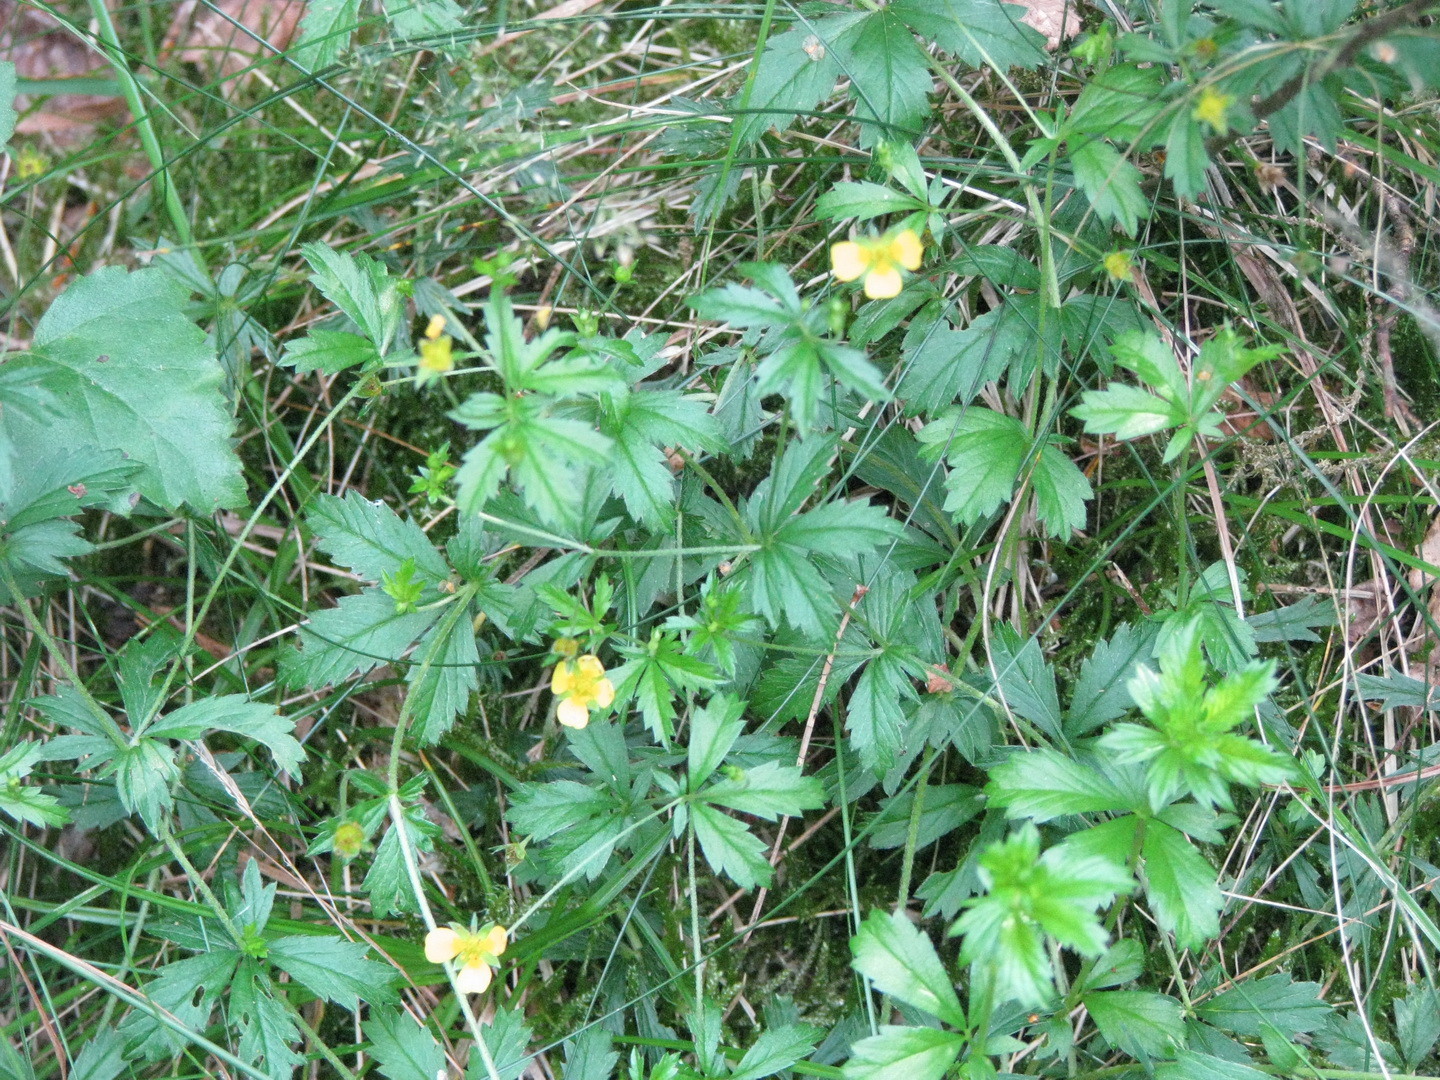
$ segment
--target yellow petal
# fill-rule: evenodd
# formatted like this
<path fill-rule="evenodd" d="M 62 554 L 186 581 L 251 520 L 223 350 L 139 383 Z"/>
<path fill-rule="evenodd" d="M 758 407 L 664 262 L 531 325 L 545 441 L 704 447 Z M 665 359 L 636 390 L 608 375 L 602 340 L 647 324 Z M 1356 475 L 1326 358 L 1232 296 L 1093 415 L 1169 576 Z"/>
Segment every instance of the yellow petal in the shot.
<path fill-rule="evenodd" d="M 507 932 L 505 927 L 496 924 L 484 937 L 486 949 L 493 955 L 497 957 L 505 952 L 507 944 Z"/>
<path fill-rule="evenodd" d="M 482 993 L 487 989 L 492 980 L 492 972 L 490 966 L 483 961 L 473 966 L 467 965 L 458 972 L 455 982 L 456 989 L 462 993 Z"/>
<path fill-rule="evenodd" d="M 570 662 L 561 660 L 556 666 L 553 673 L 551 687 L 552 693 L 558 696 L 562 696 L 570 692 L 573 682 L 573 675 Z"/>
<path fill-rule="evenodd" d="M 912 229 L 903 229 L 891 241 L 889 252 L 891 258 L 905 268 L 912 271 L 918 270 L 922 262 L 923 246 L 919 238 Z"/>
<path fill-rule="evenodd" d="M 608 678 L 602 678 L 596 686 L 594 698 L 594 703 L 597 708 L 607 708 L 613 701 L 615 695 L 614 686 Z"/>
<path fill-rule="evenodd" d="M 864 291 L 866 296 L 872 299 L 885 299 L 897 296 L 901 290 L 903 282 L 899 271 L 890 266 L 884 269 L 874 270 L 866 275 L 864 285 Z"/>
<path fill-rule="evenodd" d="M 577 659 L 576 664 L 580 673 L 588 682 L 603 677 L 604 673 L 604 667 L 598 657 L 592 654 L 587 654 Z"/>
<path fill-rule="evenodd" d="M 831 249 L 832 272 L 837 279 L 844 282 L 854 281 L 868 270 L 870 261 L 858 243 L 847 241 L 834 244 Z"/>
<path fill-rule="evenodd" d="M 429 320 L 424 335 L 427 339 L 435 340 L 439 338 L 443 332 L 446 324 L 444 315 L 435 315 Z"/>
<path fill-rule="evenodd" d="M 425 958 L 432 963 L 443 963 L 453 959 L 459 951 L 458 940 L 458 935 L 453 929 L 442 927 L 430 931 L 425 937 Z"/>
<path fill-rule="evenodd" d="M 557 718 L 562 725 L 574 729 L 582 729 L 586 727 L 589 721 L 589 712 L 586 706 L 575 700 L 568 698 L 560 702 L 557 711 Z"/>

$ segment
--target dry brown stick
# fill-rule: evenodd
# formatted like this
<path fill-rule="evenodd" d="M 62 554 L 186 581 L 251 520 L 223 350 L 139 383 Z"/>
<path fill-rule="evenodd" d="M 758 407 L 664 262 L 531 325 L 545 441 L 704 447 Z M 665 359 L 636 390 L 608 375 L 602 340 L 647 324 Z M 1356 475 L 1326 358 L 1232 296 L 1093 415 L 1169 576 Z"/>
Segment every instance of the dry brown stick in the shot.
<path fill-rule="evenodd" d="M 842 617 L 832 649 L 826 656 L 807 718 L 797 758 L 797 765 L 803 768 L 816 719 L 841 641 L 857 604 L 869 592 L 869 586 L 861 584 L 857 586 Z M 782 818 L 769 858 L 770 867 L 775 867 L 778 863 L 789 818 Z M 755 904 L 748 922 L 752 925 L 758 922 L 761 909 L 768 894 L 768 888 L 762 887 L 757 894 Z"/>

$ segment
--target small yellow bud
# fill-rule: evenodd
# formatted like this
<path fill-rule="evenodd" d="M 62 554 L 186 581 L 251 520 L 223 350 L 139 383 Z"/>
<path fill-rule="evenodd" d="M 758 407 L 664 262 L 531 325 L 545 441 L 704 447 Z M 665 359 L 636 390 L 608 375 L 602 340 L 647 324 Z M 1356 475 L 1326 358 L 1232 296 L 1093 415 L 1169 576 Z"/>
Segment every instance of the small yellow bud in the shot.
<path fill-rule="evenodd" d="M 339 825 L 335 830 L 332 843 L 333 850 L 344 859 L 352 859 L 360 853 L 366 839 L 364 829 L 356 822 L 348 821 Z"/>
<path fill-rule="evenodd" d="M 1192 113 L 1193 119 L 1208 125 L 1218 134 L 1226 134 L 1229 130 L 1228 125 L 1227 112 L 1234 99 L 1231 95 L 1224 94 L 1207 85 L 1202 91 Z"/>
<path fill-rule="evenodd" d="M 1129 281 L 1133 279 L 1134 270 L 1130 254 L 1124 251 L 1117 250 L 1109 253 L 1103 258 L 1103 264 L 1107 273 L 1114 281 Z"/>

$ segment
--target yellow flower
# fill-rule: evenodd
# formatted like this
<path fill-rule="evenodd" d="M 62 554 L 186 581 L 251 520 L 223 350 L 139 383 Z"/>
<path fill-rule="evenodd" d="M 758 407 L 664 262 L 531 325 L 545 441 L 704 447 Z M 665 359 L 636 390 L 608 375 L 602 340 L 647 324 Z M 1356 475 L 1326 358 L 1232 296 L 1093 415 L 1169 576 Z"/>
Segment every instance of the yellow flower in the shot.
<path fill-rule="evenodd" d="M 1193 119 L 1208 124 L 1217 134 L 1224 134 L 1228 132 L 1227 112 L 1234 99 L 1231 95 L 1221 93 L 1208 85 L 1202 91 L 1192 113 Z"/>
<path fill-rule="evenodd" d="M 1133 274 L 1133 268 L 1130 253 L 1123 251 L 1117 250 L 1109 253 L 1104 257 L 1103 262 L 1106 271 L 1111 278 L 1117 281 L 1131 281 Z"/>
<path fill-rule="evenodd" d="M 574 660 L 563 660 L 557 664 L 552 677 L 552 693 L 561 700 L 558 705 L 557 716 L 562 725 L 581 730 L 588 724 L 590 708 L 607 708 L 614 699 L 614 688 L 597 656 L 587 653 Z"/>
<path fill-rule="evenodd" d="M 459 968 L 454 983 L 460 993 L 482 993 L 492 982 L 491 968 L 500 966 L 498 958 L 505 950 L 507 942 L 507 930 L 498 924 L 489 924 L 478 932 L 454 926 L 437 928 L 430 931 L 425 938 L 425 957 L 432 963 L 456 962 Z"/>
<path fill-rule="evenodd" d="M 435 373 L 448 372 L 455 366 L 452 355 L 452 339 L 443 333 L 445 322 L 444 316 L 438 315 L 432 317 L 427 326 L 423 340 L 420 344 L 420 366 L 423 371 Z"/>
<path fill-rule="evenodd" d="M 923 253 L 922 243 L 914 231 L 907 228 L 881 236 L 837 243 L 831 247 L 832 272 L 837 279 L 846 283 L 864 276 L 864 294 L 871 299 L 891 298 L 899 294 L 903 283 L 900 268 L 915 271 L 920 267 Z"/>

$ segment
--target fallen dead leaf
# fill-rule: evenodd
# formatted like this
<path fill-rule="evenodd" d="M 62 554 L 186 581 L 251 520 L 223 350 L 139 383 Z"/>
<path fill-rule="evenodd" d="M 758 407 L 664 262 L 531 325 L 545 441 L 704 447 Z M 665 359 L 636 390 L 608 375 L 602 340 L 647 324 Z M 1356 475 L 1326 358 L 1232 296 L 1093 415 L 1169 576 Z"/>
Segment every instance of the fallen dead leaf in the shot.
<path fill-rule="evenodd" d="M 231 76 L 285 49 L 294 38 L 304 11 L 303 0 L 214 0 L 201 5 L 198 0 L 185 0 L 177 6 L 162 46 L 162 56 L 193 64 L 209 72 Z"/>
<path fill-rule="evenodd" d="M 1046 37 L 1046 48 L 1053 51 L 1058 47 L 1063 39 L 1073 36 L 1080 28 L 1080 19 L 1073 0 L 1027 0 L 1023 5 L 1027 9 L 1022 21 Z"/>
<path fill-rule="evenodd" d="M 0 0 L 0 55 L 14 63 L 18 78 L 38 80 L 69 79 L 109 74 L 109 65 L 91 46 L 62 27 L 43 11 L 21 5 L 14 0 Z M 123 100 L 116 95 L 58 94 L 37 99 L 19 94 L 14 103 L 20 118 L 16 126 L 17 134 L 44 134 L 58 145 L 72 145 L 90 140 L 98 123 L 124 111 Z"/>

